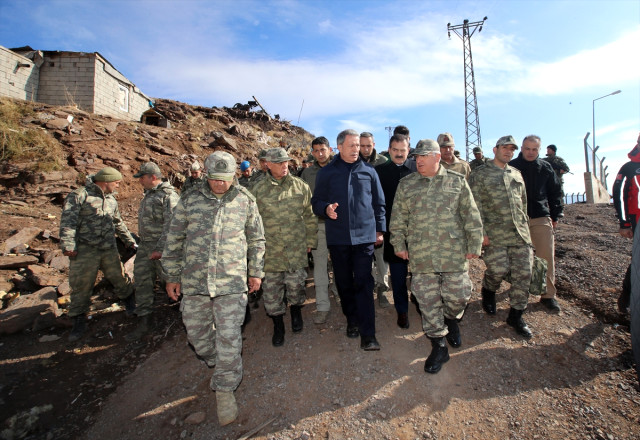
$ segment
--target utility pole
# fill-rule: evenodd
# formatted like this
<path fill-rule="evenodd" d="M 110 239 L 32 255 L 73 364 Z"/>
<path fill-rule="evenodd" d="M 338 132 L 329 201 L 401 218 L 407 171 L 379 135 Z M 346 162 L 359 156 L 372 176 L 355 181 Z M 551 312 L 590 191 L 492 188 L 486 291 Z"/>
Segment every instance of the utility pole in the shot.
<path fill-rule="evenodd" d="M 470 39 L 476 30 L 480 32 L 487 17 L 485 16 L 482 21 L 470 22 L 466 18 L 462 24 L 452 26 L 449 22 L 447 25 L 449 40 L 452 31 L 462 39 L 464 52 L 465 103 L 466 160 L 470 160 L 470 151 L 476 146 L 482 148 L 481 139 L 474 74 Z"/>
<path fill-rule="evenodd" d="M 392 136 L 392 133 L 395 127 L 388 126 L 384 128 L 387 130 L 389 136 L 389 140 Z"/>

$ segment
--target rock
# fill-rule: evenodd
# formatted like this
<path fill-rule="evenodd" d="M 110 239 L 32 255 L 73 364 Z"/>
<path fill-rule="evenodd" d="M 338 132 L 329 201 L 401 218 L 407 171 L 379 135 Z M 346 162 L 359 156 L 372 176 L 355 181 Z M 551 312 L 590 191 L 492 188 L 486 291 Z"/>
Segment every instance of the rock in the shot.
<path fill-rule="evenodd" d="M 226 147 L 234 152 L 238 151 L 237 145 L 234 139 L 226 137 L 220 132 L 214 132 L 210 134 L 214 137 L 214 141 L 208 146 L 213 147 Z"/>
<path fill-rule="evenodd" d="M 2 255 L 5 255 L 11 252 L 11 250 L 20 245 L 29 244 L 33 239 L 41 233 L 41 229 L 37 227 L 26 227 L 21 230 L 7 239 L 4 244 L 4 247 L 2 251 Z"/>
<path fill-rule="evenodd" d="M 70 295 L 68 294 L 63 296 L 58 297 L 57 302 L 58 306 L 59 306 L 63 307 L 69 305 L 71 301 Z"/>
<path fill-rule="evenodd" d="M 115 132 L 116 131 L 119 124 L 120 123 L 115 121 L 113 122 L 105 123 L 104 126 L 105 131 L 110 134 Z"/>
<path fill-rule="evenodd" d="M 206 416 L 205 412 L 201 411 L 190 414 L 185 420 L 185 423 L 192 425 L 196 425 L 200 424 L 204 422 L 206 418 Z"/>
<path fill-rule="evenodd" d="M 60 339 L 60 336 L 56 335 L 42 335 L 44 336 L 40 337 L 38 341 L 41 342 L 50 342 L 55 341 Z"/>
<path fill-rule="evenodd" d="M 152 150 L 162 154 L 171 156 L 176 155 L 175 151 L 169 148 L 156 144 L 150 144 L 149 147 Z"/>
<path fill-rule="evenodd" d="M 69 121 L 65 118 L 57 118 L 47 121 L 44 125 L 45 127 L 50 130 L 65 130 L 69 124 Z"/>
<path fill-rule="evenodd" d="M 69 180 L 74 181 L 77 177 L 77 172 L 73 169 L 69 169 L 65 171 L 61 171 L 39 172 L 30 174 L 26 177 L 28 182 L 34 184 L 40 184 L 46 182 L 54 182 L 64 180 Z"/>
<path fill-rule="evenodd" d="M 31 294 L 26 295 L 22 295 L 14 300 L 9 307 L 0 313 L 0 334 L 13 334 L 34 326 L 38 320 L 38 328 L 45 328 L 48 326 L 55 325 L 55 319 L 62 314 L 56 303 L 57 295 L 54 287 L 46 287 Z"/>
<path fill-rule="evenodd" d="M 67 280 L 57 286 L 57 291 L 59 296 L 65 296 L 70 294 L 71 290 L 70 285 L 68 280 Z"/>
<path fill-rule="evenodd" d="M 64 255 L 60 255 L 55 257 L 50 261 L 50 267 L 57 270 L 62 272 L 67 270 L 69 267 L 69 257 L 68 257 Z"/>
<path fill-rule="evenodd" d="M 0 279 L 0 291 L 4 291 L 7 292 L 13 289 L 13 284 L 10 282 L 6 280 L 2 279 Z"/>
<path fill-rule="evenodd" d="M 0 269 L 14 269 L 23 268 L 38 262 L 38 258 L 34 256 L 30 255 L 7 255 L 5 256 L 0 256 Z"/>
<path fill-rule="evenodd" d="M 58 286 L 63 282 L 65 277 L 61 274 L 58 270 L 43 266 L 37 265 L 29 265 L 28 267 L 29 277 L 33 282 L 39 286 L 43 287 L 48 286 Z"/>

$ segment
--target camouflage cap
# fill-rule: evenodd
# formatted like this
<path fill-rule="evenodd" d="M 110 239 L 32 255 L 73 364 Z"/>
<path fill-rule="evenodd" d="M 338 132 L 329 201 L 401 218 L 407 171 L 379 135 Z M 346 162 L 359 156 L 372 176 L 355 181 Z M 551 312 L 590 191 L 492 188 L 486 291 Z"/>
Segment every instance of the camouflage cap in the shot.
<path fill-rule="evenodd" d="M 205 161 L 206 177 L 212 180 L 233 181 L 235 175 L 235 171 L 237 166 L 234 157 L 229 153 L 221 151 L 216 151 L 208 156 Z"/>
<path fill-rule="evenodd" d="M 158 165 L 152 162 L 147 162 L 142 164 L 141 164 L 139 172 L 133 175 L 134 178 L 138 178 L 144 175 L 148 175 L 152 174 L 160 178 L 162 175 L 161 171 Z"/>
<path fill-rule="evenodd" d="M 518 150 L 518 145 L 515 140 L 513 136 L 509 135 L 501 137 L 497 140 L 496 147 L 497 147 L 505 145 L 514 145 Z"/>
<path fill-rule="evenodd" d="M 118 181 L 122 180 L 123 176 L 119 171 L 114 168 L 110 167 L 105 167 L 96 173 L 93 177 L 93 182 L 111 182 Z"/>
<path fill-rule="evenodd" d="M 453 136 L 449 133 L 446 132 L 441 134 L 437 137 L 437 142 L 440 147 L 450 147 L 448 146 L 454 147 L 455 145 Z"/>
<path fill-rule="evenodd" d="M 479 147 L 474 147 L 472 151 L 474 153 L 481 153 L 482 151 L 483 150 Z"/>
<path fill-rule="evenodd" d="M 435 141 L 431 139 L 423 139 L 418 142 L 413 153 L 415 155 L 421 156 L 426 155 L 430 153 L 440 153 L 440 149 L 439 144 Z"/>
<path fill-rule="evenodd" d="M 197 161 L 196 161 L 191 165 L 190 170 L 191 171 L 197 171 L 201 169 L 201 166 L 199 162 Z"/>
<path fill-rule="evenodd" d="M 276 147 L 278 148 L 273 148 L 268 150 L 267 155 L 265 159 L 269 162 L 276 163 L 280 163 L 294 159 L 290 158 L 284 148 Z"/>
<path fill-rule="evenodd" d="M 259 151 L 258 158 L 259 160 L 264 159 L 266 160 L 266 158 L 268 150 L 267 149 L 263 149 Z"/>

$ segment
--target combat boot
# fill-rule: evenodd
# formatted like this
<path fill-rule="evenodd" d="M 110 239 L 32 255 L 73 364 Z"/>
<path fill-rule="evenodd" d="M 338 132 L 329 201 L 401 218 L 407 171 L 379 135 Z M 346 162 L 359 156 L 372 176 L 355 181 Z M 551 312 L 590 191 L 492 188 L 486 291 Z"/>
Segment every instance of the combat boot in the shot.
<path fill-rule="evenodd" d="M 516 332 L 522 336 L 528 339 L 532 338 L 532 333 L 524 321 L 522 317 L 523 311 L 511 308 L 507 320 L 506 319 L 507 324 L 515 328 Z"/>
<path fill-rule="evenodd" d="M 283 315 L 279 315 L 277 316 L 273 316 L 271 317 L 274 323 L 274 331 L 272 339 L 272 345 L 276 347 L 282 346 L 284 343 L 285 328 L 283 319 Z"/>
<path fill-rule="evenodd" d="M 448 330 L 448 334 L 446 336 L 447 341 L 453 348 L 457 348 L 461 346 L 461 339 L 460 330 L 458 325 L 458 321 L 455 319 L 450 319 L 445 317 L 444 321 L 447 326 Z"/>
<path fill-rule="evenodd" d="M 128 297 L 124 299 L 125 310 L 126 316 L 133 316 L 135 312 L 136 306 L 135 293 L 131 293 Z"/>
<path fill-rule="evenodd" d="M 73 326 L 69 336 L 68 337 L 68 342 L 75 342 L 79 340 L 83 336 L 86 329 L 86 320 L 84 315 L 79 315 L 72 318 L 73 320 Z"/>
<path fill-rule="evenodd" d="M 380 308 L 386 308 L 390 306 L 391 305 L 390 303 L 384 294 L 386 290 L 385 286 L 383 284 L 379 284 L 376 289 L 377 293 L 378 303 Z"/>
<path fill-rule="evenodd" d="M 445 342 L 444 337 L 440 337 L 436 338 L 429 338 L 431 342 L 432 346 L 432 350 L 430 354 L 426 360 L 424 367 L 424 371 L 431 374 L 435 374 L 441 370 L 442 364 L 448 361 L 449 359 L 448 349 Z"/>
<path fill-rule="evenodd" d="M 481 291 L 482 299 L 482 306 L 485 312 L 490 315 L 496 315 L 496 306 L 495 291 L 491 291 L 483 287 L 482 287 Z"/>
<path fill-rule="evenodd" d="M 227 425 L 233 422 L 237 418 L 238 414 L 238 409 L 235 397 L 233 391 L 230 392 L 216 391 L 217 409 L 217 413 L 219 422 L 221 426 Z"/>
<path fill-rule="evenodd" d="M 302 306 L 298 305 L 291 305 L 290 308 L 292 330 L 294 333 L 302 331 L 303 327 L 303 321 L 301 311 Z"/>
<path fill-rule="evenodd" d="M 145 334 L 149 332 L 151 328 L 151 315 L 145 315 L 138 318 L 138 323 L 135 329 L 129 334 L 125 335 L 125 341 L 130 342 L 136 341 L 142 338 Z"/>

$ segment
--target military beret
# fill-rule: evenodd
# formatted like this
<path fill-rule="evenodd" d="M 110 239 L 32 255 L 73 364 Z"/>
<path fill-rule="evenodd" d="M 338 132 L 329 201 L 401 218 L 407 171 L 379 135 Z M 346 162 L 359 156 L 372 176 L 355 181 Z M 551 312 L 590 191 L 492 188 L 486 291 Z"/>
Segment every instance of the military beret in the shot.
<path fill-rule="evenodd" d="M 114 168 L 110 167 L 105 167 L 96 173 L 93 177 L 93 182 L 110 182 L 119 181 L 123 179 L 122 175 L 119 171 Z"/>
<path fill-rule="evenodd" d="M 145 163 L 141 164 L 139 172 L 133 175 L 134 178 L 138 178 L 144 175 L 150 175 L 152 174 L 158 177 L 162 176 L 161 170 L 156 163 L 150 162 Z"/>
<path fill-rule="evenodd" d="M 557 152 L 557 147 L 553 144 L 547 146 L 548 149 L 552 149 L 555 152 Z"/>
<path fill-rule="evenodd" d="M 227 181 L 233 181 L 235 174 L 236 166 L 236 161 L 232 155 L 226 152 L 220 151 L 216 151 L 208 156 L 205 161 L 205 166 L 207 173 L 207 179 Z"/>

